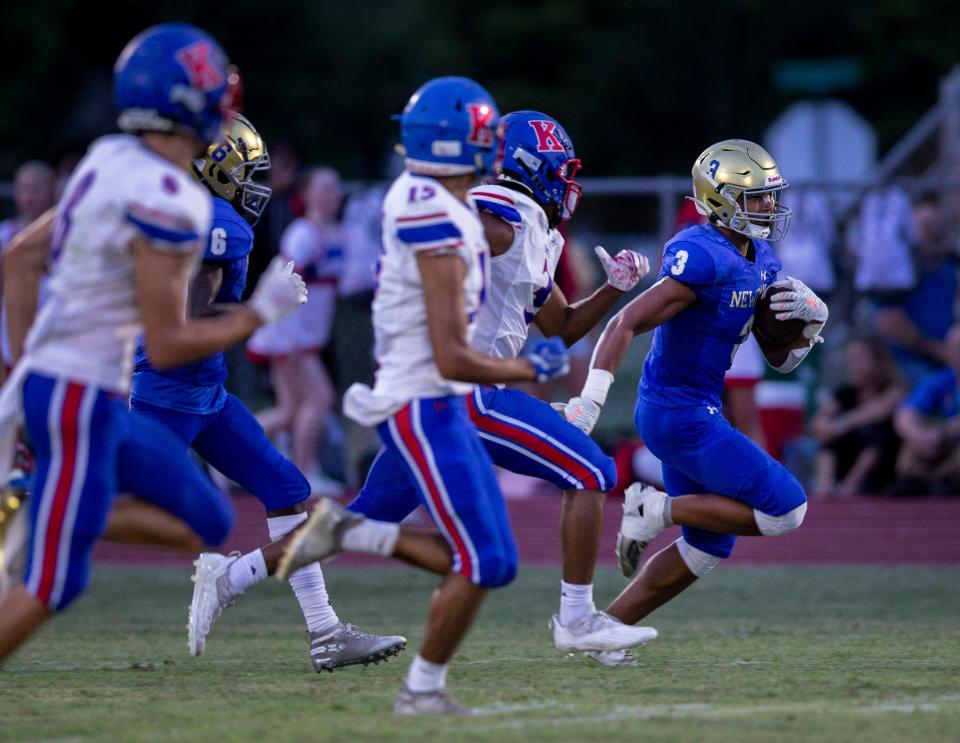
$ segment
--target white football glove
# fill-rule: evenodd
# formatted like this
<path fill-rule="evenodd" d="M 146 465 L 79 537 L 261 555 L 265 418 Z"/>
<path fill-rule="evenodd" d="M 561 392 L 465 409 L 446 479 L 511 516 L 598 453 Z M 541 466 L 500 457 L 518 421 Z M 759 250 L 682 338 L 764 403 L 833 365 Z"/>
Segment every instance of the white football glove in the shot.
<path fill-rule="evenodd" d="M 307 300 L 307 288 L 301 276 L 293 271 L 294 265 L 292 261 L 287 262 L 278 255 L 271 262 L 260 278 L 248 304 L 266 324 L 276 322 L 292 312 Z"/>
<path fill-rule="evenodd" d="M 589 435 L 595 426 L 601 414 L 601 406 L 588 398 L 578 396 L 570 399 L 564 407 L 563 414 L 566 420 L 585 433 Z"/>
<path fill-rule="evenodd" d="M 612 257 L 607 252 L 602 246 L 595 246 L 594 251 L 600 261 L 607 276 L 608 283 L 615 288 L 622 292 L 631 291 L 649 272 L 650 268 L 648 259 L 636 251 L 630 250 L 622 250 Z"/>
<path fill-rule="evenodd" d="M 798 319 L 806 322 L 807 326 L 804 330 L 804 336 L 810 340 L 819 339 L 819 334 L 827 320 L 829 315 L 827 306 L 816 294 L 800 280 L 788 276 L 776 282 L 769 287 L 769 291 L 776 291 L 771 296 L 771 309 L 775 311 L 777 319 L 783 321 Z"/>

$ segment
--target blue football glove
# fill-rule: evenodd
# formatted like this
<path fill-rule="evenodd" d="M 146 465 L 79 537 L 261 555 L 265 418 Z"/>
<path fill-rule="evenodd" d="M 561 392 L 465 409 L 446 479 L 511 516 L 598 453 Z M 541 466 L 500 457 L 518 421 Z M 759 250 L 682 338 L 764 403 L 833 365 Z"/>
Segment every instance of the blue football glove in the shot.
<path fill-rule="evenodd" d="M 565 344 L 559 337 L 555 337 L 538 341 L 532 350 L 523 355 L 534 367 L 538 382 L 543 382 L 567 374 L 570 368 L 569 357 Z"/>

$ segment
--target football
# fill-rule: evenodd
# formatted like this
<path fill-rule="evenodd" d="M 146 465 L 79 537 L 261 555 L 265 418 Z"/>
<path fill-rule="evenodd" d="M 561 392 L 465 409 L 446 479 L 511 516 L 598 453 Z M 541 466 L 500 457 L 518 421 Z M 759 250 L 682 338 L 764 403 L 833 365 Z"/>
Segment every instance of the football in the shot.
<path fill-rule="evenodd" d="M 782 321 L 776 318 L 776 311 L 771 309 L 771 295 L 775 294 L 777 290 L 770 290 L 760 299 L 755 309 L 753 331 L 759 340 L 774 347 L 779 348 L 791 344 L 799 338 L 806 326 L 806 322 L 798 319 Z"/>

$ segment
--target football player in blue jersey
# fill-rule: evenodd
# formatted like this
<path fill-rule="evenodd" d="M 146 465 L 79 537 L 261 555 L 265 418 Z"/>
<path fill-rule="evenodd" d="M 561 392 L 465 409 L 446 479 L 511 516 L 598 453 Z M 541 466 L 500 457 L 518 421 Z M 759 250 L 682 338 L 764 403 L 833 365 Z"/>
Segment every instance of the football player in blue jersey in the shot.
<path fill-rule="evenodd" d="M 737 348 L 751 332 L 757 300 L 769 290 L 777 320 L 803 320 L 805 328 L 795 341 L 777 347 L 757 337 L 768 363 L 782 374 L 795 368 L 818 340 L 828 316 L 827 307 L 809 288 L 795 278 L 778 278 L 781 265 L 769 242 L 781 239 L 788 229 L 791 213 L 780 201 L 786 184 L 773 158 L 760 145 L 744 140 L 725 140 L 705 150 L 693 164 L 693 201 L 709 222 L 684 229 L 665 244 L 658 282 L 626 306 L 608 324 L 599 340 L 582 394 L 570 400 L 565 409 L 566 418 L 587 432 L 592 430 L 614 375 L 635 335 L 656 328 L 639 385 L 634 421 L 647 447 L 661 460 L 666 493 L 636 483 L 627 489 L 617 552 L 624 574 L 634 575 L 645 546 L 659 533 L 673 524 L 681 526 L 681 538 L 648 559 L 637 577 L 607 609 L 611 616 L 633 624 L 695 582 L 730 555 L 738 534 L 772 536 L 789 533 L 801 525 L 806 509 L 806 495 L 797 480 L 781 465 L 733 427 L 720 414 L 723 377 Z"/>
<path fill-rule="evenodd" d="M 224 388 L 227 370 L 223 351 L 190 365 L 163 371 L 153 368 L 142 344 L 138 347 L 131 397 L 131 409 L 166 425 L 176 434 L 184 449 L 191 447 L 213 467 L 260 499 L 265 509 L 271 539 L 281 538 L 306 519 L 305 504 L 312 490 L 303 474 L 274 448 L 253 414 Z M 253 247 L 253 228 L 272 192 L 253 178 L 270 168 L 269 152 L 256 129 L 241 114 L 230 115 L 222 137 L 208 148 L 205 157 L 194 161 L 194 175 L 213 194 L 214 218 L 201 267 L 191 286 L 189 304 L 195 316 L 227 311 L 239 304 L 246 282 L 248 257 Z M 406 638 L 372 636 L 341 622 L 329 602 L 321 567 L 316 563 L 306 566 L 289 578 L 306 620 L 312 664 L 317 672 L 354 664 L 375 662 L 401 651 Z M 195 563 L 194 588 L 188 623 L 188 647 L 193 656 L 202 654 L 211 625 L 226 605 L 251 585 L 268 577 L 260 549 L 241 556 L 203 552 Z"/>

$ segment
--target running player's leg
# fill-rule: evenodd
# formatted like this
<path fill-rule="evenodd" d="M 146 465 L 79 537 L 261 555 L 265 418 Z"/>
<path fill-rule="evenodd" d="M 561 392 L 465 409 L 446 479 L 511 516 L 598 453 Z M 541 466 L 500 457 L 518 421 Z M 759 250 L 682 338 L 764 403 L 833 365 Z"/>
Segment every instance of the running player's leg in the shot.
<path fill-rule="evenodd" d="M 787 533 L 799 527 L 806 510 L 806 497 L 800 484 L 784 467 L 727 422 L 715 409 L 703 408 L 672 409 L 639 405 L 637 411 L 638 431 L 653 453 L 706 488 L 706 492 L 678 495 L 667 500 L 661 498 L 652 500 L 654 526 L 661 529 L 674 524 L 730 534 L 775 536 Z"/>
<path fill-rule="evenodd" d="M 121 472 L 120 493 L 113 501 L 103 539 L 128 544 L 141 544 L 166 547 L 196 553 L 204 547 L 205 543 L 185 521 L 165 508 L 122 489 L 128 483 L 122 481 L 136 478 L 136 474 L 140 466 L 153 466 L 154 458 L 143 461 L 143 449 L 126 453 L 137 458 L 134 467 L 123 467 Z M 193 416 L 146 404 L 136 398 L 131 401 L 131 410 L 158 420 L 175 435 L 178 445 L 178 456 L 185 456 L 193 439 L 200 427 L 198 416 Z M 164 500 L 165 495 L 161 493 L 157 497 Z"/>
<path fill-rule="evenodd" d="M 266 510 L 268 531 L 272 542 L 283 538 L 306 520 L 305 503 L 310 495 L 310 487 L 304 475 L 272 445 L 258 421 L 248 409 L 232 395 L 228 395 L 223 407 L 194 439 L 193 448 L 211 465 L 259 499 Z M 311 656 L 316 670 L 328 670 L 345 665 L 370 662 L 397 653 L 405 644 L 405 638 L 397 636 L 381 637 L 366 634 L 342 624 L 331 604 L 320 565 L 315 562 L 302 568 L 288 578 L 304 616 L 312 647 Z M 212 621 L 240 593 L 273 572 L 260 548 L 234 560 L 213 554 L 202 555 L 197 568 L 195 598 L 206 582 L 212 589 L 207 601 L 201 601 L 191 614 L 191 622 L 200 624 L 192 633 L 191 650 L 197 654 L 201 652 Z M 338 643 L 344 647 L 335 654 L 312 652 Z M 226 581 L 219 581 L 220 575 L 226 575 Z"/>
<path fill-rule="evenodd" d="M 118 488 L 120 492 L 133 494 L 162 508 L 183 520 L 207 545 L 218 546 L 226 539 L 233 525 L 234 509 L 229 497 L 217 488 L 199 466 L 192 461 L 180 436 L 164 423 L 135 409 L 129 413 L 127 432 L 119 445 L 117 465 Z"/>
<path fill-rule="evenodd" d="M 492 462 L 474 432 L 461 399 L 452 398 L 444 401 L 424 400 L 413 402 L 380 427 L 386 443 L 401 454 L 417 484 L 423 503 L 450 546 L 454 556 L 451 571 L 432 597 L 424 640 L 407 676 L 406 684 L 409 691 L 420 692 L 442 688 L 447 665 L 472 623 L 486 590 L 508 584 L 516 576 L 517 554 L 504 503 L 495 479 Z"/>
<path fill-rule="evenodd" d="M 556 485 L 564 490 L 560 527 L 563 558 L 560 611 L 553 619 L 555 644 L 563 651 L 625 648 L 653 638 L 655 633 L 621 626 L 596 611 L 593 602 L 593 577 L 602 524 L 604 493 L 615 485 L 616 472 L 614 463 L 591 438 L 565 420 L 548 404 L 518 390 L 478 387 L 467 400 L 471 418 L 495 464 L 511 471 L 539 478 Z"/>
<path fill-rule="evenodd" d="M 634 579 L 608 607 L 607 612 L 621 621 L 630 624 L 636 623 L 687 588 L 718 564 L 720 560 L 730 555 L 736 540 L 735 536 L 683 526 L 681 537 L 649 558 Z M 663 465 L 663 478 L 668 494 L 696 492 L 704 490 L 703 486 L 673 467 Z"/>
<path fill-rule="evenodd" d="M 111 500 L 115 492 L 115 466 L 118 437 L 126 412 L 120 404 L 95 387 L 31 373 L 24 383 L 23 395 L 26 429 L 35 446 L 36 467 L 33 497 L 29 499 L 30 531 L 24 585 L 8 591 L 0 603 L 0 662 L 22 644 L 43 622 L 68 606 L 84 589 L 89 579 L 92 546 L 104 529 Z"/>
<path fill-rule="evenodd" d="M 787 470 L 731 426 L 717 413 L 706 410 L 645 409 L 638 404 L 636 424 L 645 442 L 664 462 L 663 473 L 668 495 L 647 488 L 641 495 L 638 514 L 625 513 L 620 538 L 632 529 L 643 531 L 628 533 L 629 537 L 647 541 L 659 531 L 674 523 L 682 525 L 682 537 L 650 559 L 637 578 L 612 604 L 609 612 L 626 622 L 637 621 L 714 568 L 731 553 L 737 535 L 778 535 L 798 527 L 807 506 L 802 488 Z"/>
<path fill-rule="evenodd" d="M 417 693 L 436 692 L 444 687 L 447 664 L 472 621 L 487 589 L 509 584 L 516 572 L 517 554 L 503 500 L 496 482 L 491 461 L 467 415 L 463 399 L 455 398 L 414 400 L 377 428 L 388 449 L 395 449 L 417 487 L 421 499 L 453 553 L 450 572 L 433 595 L 424 640 L 407 677 L 407 690 Z M 344 549 L 351 551 L 374 551 L 356 546 L 355 540 L 369 529 L 392 529 L 395 536 L 380 554 L 392 554 L 404 527 L 367 520 L 344 509 L 338 509 L 323 501 L 308 525 L 293 542 L 277 575 L 290 571 L 303 562 Z"/>

